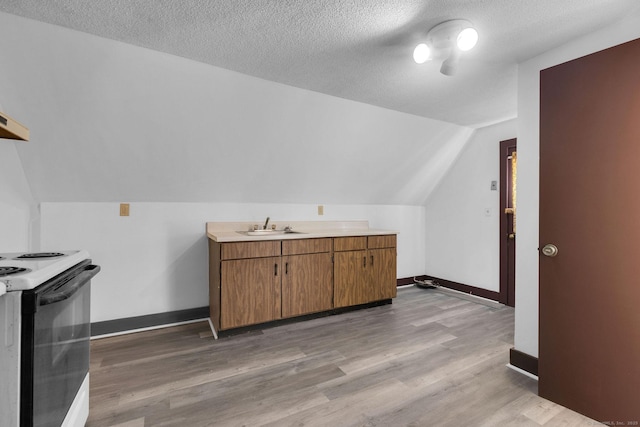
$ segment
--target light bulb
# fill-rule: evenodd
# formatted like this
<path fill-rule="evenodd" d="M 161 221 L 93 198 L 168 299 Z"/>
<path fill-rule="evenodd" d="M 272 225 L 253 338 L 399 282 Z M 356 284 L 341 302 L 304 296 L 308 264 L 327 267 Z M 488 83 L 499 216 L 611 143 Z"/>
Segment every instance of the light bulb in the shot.
<path fill-rule="evenodd" d="M 467 51 L 473 48 L 476 44 L 478 40 L 478 32 L 473 28 L 469 27 L 462 30 L 459 34 L 457 38 L 457 44 L 458 48 L 462 51 Z"/>
<path fill-rule="evenodd" d="M 430 59 L 430 50 L 428 46 L 426 44 L 422 43 L 422 44 L 417 45 L 415 49 L 414 50 L 413 57 L 415 62 L 419 64 L 421 64 L 425 62 Z"/>

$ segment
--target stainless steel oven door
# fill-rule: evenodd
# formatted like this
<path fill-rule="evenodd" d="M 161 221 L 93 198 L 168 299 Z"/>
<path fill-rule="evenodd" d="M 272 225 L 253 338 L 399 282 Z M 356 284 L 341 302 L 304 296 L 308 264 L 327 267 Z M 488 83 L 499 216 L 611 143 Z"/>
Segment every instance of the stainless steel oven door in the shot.
<path fill-rule="evenodd" d="M 21 426 L 57 426 L 61 425 L 89 369 L 90 309 L 90 280 L 99 270 L 98 266 L 92 265 L 87 261 L 42 285 L 32 292 L 23 292 L 22 320 L 21 385 Z"/>

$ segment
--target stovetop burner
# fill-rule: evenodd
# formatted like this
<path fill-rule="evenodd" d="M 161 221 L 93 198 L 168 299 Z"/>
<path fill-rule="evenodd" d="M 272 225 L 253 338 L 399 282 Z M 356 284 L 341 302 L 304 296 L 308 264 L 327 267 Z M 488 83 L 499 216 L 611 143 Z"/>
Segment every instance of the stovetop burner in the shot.
<path fill-rule="evenodd" d="M 45 252 L 34 251 L 30 252 L 25 251 L 0 253 L 4 259 L 0 261 L 0 267 L 5 267 L 0 282 L 0 287 L 4 288 L 6 284 L 6 292 L 10 292 L 30 290 L 34 289 L 60 274 L 89 259 L 89 253 L 85 250 L 61 250 Z M 26 270 L 15 271 L 12 267 L 19 268 L 25 268 Z M 2 335 L 1 326 L 0 328 L 0 336 Z"/>
<path fill-rule="evenodd" d="M 0 266 L 0 277 L 8 276 L 14 274 L 22 273 L 31 271 L 30 270 L 30 269 L 12 266 Z"/>
<path fill-rule="evenodd" d="M 57 252 L 41 252 L 37 253 L 29 253 L 21 255 L 15 258 L 16 259 L 29 259 L 50 258 L 64 256 L 64 254 Z"/>

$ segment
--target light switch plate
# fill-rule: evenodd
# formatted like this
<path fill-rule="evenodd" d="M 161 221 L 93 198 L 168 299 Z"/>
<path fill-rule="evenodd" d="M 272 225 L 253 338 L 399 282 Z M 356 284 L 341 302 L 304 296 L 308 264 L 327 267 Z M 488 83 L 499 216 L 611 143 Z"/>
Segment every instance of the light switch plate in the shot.
<path fill-rule="evenodd" d="M 324 206 L 322 205 L 318 205 L 317 210 L 319 216 L 325 215 L 324 214 Z"/>
<path fill-rule="evenodd" d="M 495 181 L 491 181 L 491 190 L 493 191 L 497 191 L 497 181 L 493 180 Z"/>
<path fill-rule="evenodd" d="M 129 216 L 130 209 L 130 205 L 127 203 L 121 203 L 120 206 L 120 216 Z"/>

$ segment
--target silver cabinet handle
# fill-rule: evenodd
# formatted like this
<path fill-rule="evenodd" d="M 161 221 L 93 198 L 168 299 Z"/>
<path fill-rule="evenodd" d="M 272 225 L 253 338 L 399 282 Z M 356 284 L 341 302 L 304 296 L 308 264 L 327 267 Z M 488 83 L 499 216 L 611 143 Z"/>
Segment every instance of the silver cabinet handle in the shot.
<path fill-rule="evenodd" d="M 546 244 L 542 249 L 543 256 L 544 255 L 548 257 L 554 257 L 558 255 L 558 249 L 555 245 L 551 244 Z"/>

